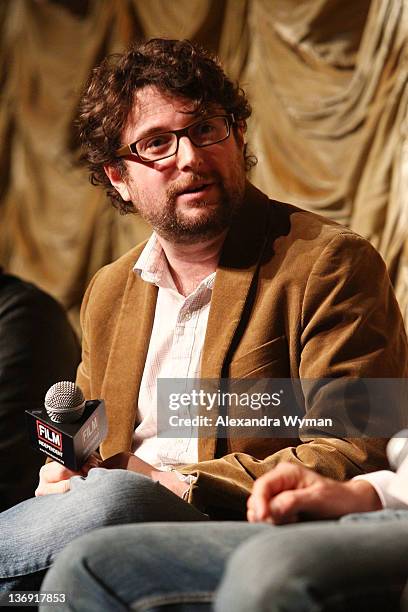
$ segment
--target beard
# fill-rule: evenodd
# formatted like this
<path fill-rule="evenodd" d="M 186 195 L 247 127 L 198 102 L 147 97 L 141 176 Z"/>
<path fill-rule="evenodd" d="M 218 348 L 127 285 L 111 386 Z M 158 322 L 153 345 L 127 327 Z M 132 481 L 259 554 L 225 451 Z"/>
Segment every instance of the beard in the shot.
<path fill-rule="evenodd" d="M 245 168 L 237 161 L 228 184 L 222 177 L 213 173 L 209 176 L 204 174 L 190 173 L 188 177 L 176 182 L 169 186 L 161 203 L 151 201 L 148 193 L 138 193 L 135 199 L 139 204 L 135 205 L 136 211 L 150 224 L 157 234 L 170 242 L 180 244 L 191 244 L 215 237 L 229 227 L 237 215 L 243 204 L 245 185 Z M 219 193 L 216 199 L 209 197 L 196 200 L 184 208 L 178 201 L 179 196 L 195 184 L 209 182 L 216 183 Z"/>

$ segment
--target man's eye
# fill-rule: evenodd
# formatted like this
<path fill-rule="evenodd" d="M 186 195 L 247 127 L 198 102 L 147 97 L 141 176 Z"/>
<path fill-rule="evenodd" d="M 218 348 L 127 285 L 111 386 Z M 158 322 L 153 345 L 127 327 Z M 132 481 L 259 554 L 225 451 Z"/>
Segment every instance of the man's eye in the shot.
<path fill-rule="evenodd" d="M 169 146 L 171 142 L 171 136 L 163 135 L 159 135 L 151 138 L 146 139 L 139 143 L 139 147 L 145 152 L 156 152 Z"/>
<path fill-rule="evenodd" d="M 196 127 L 197 134 L 203 136 L 213 133 L 215 131 L 215 127 L 213 123 L 209 122 L 204 122 L 206 123 L 202 123 L 197 126 Z"/>

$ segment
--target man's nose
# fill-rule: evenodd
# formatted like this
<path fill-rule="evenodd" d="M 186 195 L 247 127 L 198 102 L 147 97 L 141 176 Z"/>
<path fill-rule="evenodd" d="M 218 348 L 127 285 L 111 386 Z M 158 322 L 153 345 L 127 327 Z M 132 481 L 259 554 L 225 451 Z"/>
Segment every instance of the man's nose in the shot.
<path fill-rule="evenodd" d="M 177 165 L 180 170 L 192 169 L 197 170 L 202 164 L 202 153 L 201 148 L 195 147 L 187 136 L 182 136 L 179 140 L 178 150 L 176 156 L 176 161 Z"/>

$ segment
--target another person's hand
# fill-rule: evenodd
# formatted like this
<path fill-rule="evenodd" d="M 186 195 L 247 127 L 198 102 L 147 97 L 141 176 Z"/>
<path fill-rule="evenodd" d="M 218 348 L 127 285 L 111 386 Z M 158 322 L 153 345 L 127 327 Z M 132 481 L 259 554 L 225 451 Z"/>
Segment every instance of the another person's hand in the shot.
<path fill-rule="evenodd" d="M 101 460 L 99 454 L 95 452 L 90 455 L 90 456 L 82 467 L 80 471 L 73 471 L 54 461 L 47 463 L 41 467 L 39 475 L 39 484 L 35 492 L 35 496 L 39 496 L 58 493 L 64 493 L 70 490 L 70 478 L 77 475 L 81 476 L 85 476 L 88 474 L 89 470 L 100 465 Z"/>
<path fill-rule="evenodd" d="M 381 509 L 381 502 L 373 486 L 365 480 L 353 480 L 345 482 L 336 481 L 320 475 L 313 471 L 299 465 L 283 462 L 261 477 L 255 482 L 252 493 L 248 500 L 247 507 L 247 517 L 249 522 L 269 522 L 275 524 L 293 523 L 306 518 L 313 519 L 322 519 L 335 518 L 354 512 L 366 512 Z"/>

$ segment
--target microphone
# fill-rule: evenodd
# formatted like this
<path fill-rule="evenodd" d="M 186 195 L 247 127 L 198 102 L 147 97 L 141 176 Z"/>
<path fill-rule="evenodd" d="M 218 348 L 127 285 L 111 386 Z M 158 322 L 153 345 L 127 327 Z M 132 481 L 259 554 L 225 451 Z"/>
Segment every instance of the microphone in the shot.
<path fill-rule="evenodd" d="M 77 472 L 105 438 L 107 433 L 107 422 L 104 401 L 100 399 L 85 401 L 82 390 L 71 381 L 61 381 L 54 384 L 47 392 L 45 397 L 44 406 L 37 409 L 25 411 L 30 444 L 34 448 L 46 454 L 56 461 Z"/>
<path fill-rule="evenodd" d="M 62 381 L 54 384 L 47 392 L 45 398 L 45 408 L 48 415 L 52 421 L 60 423 L 64 422 L 69 423 L 77 421 L 82 415 L 85 408 L 85 399 L 82 390 L 70 381 Z"/>

